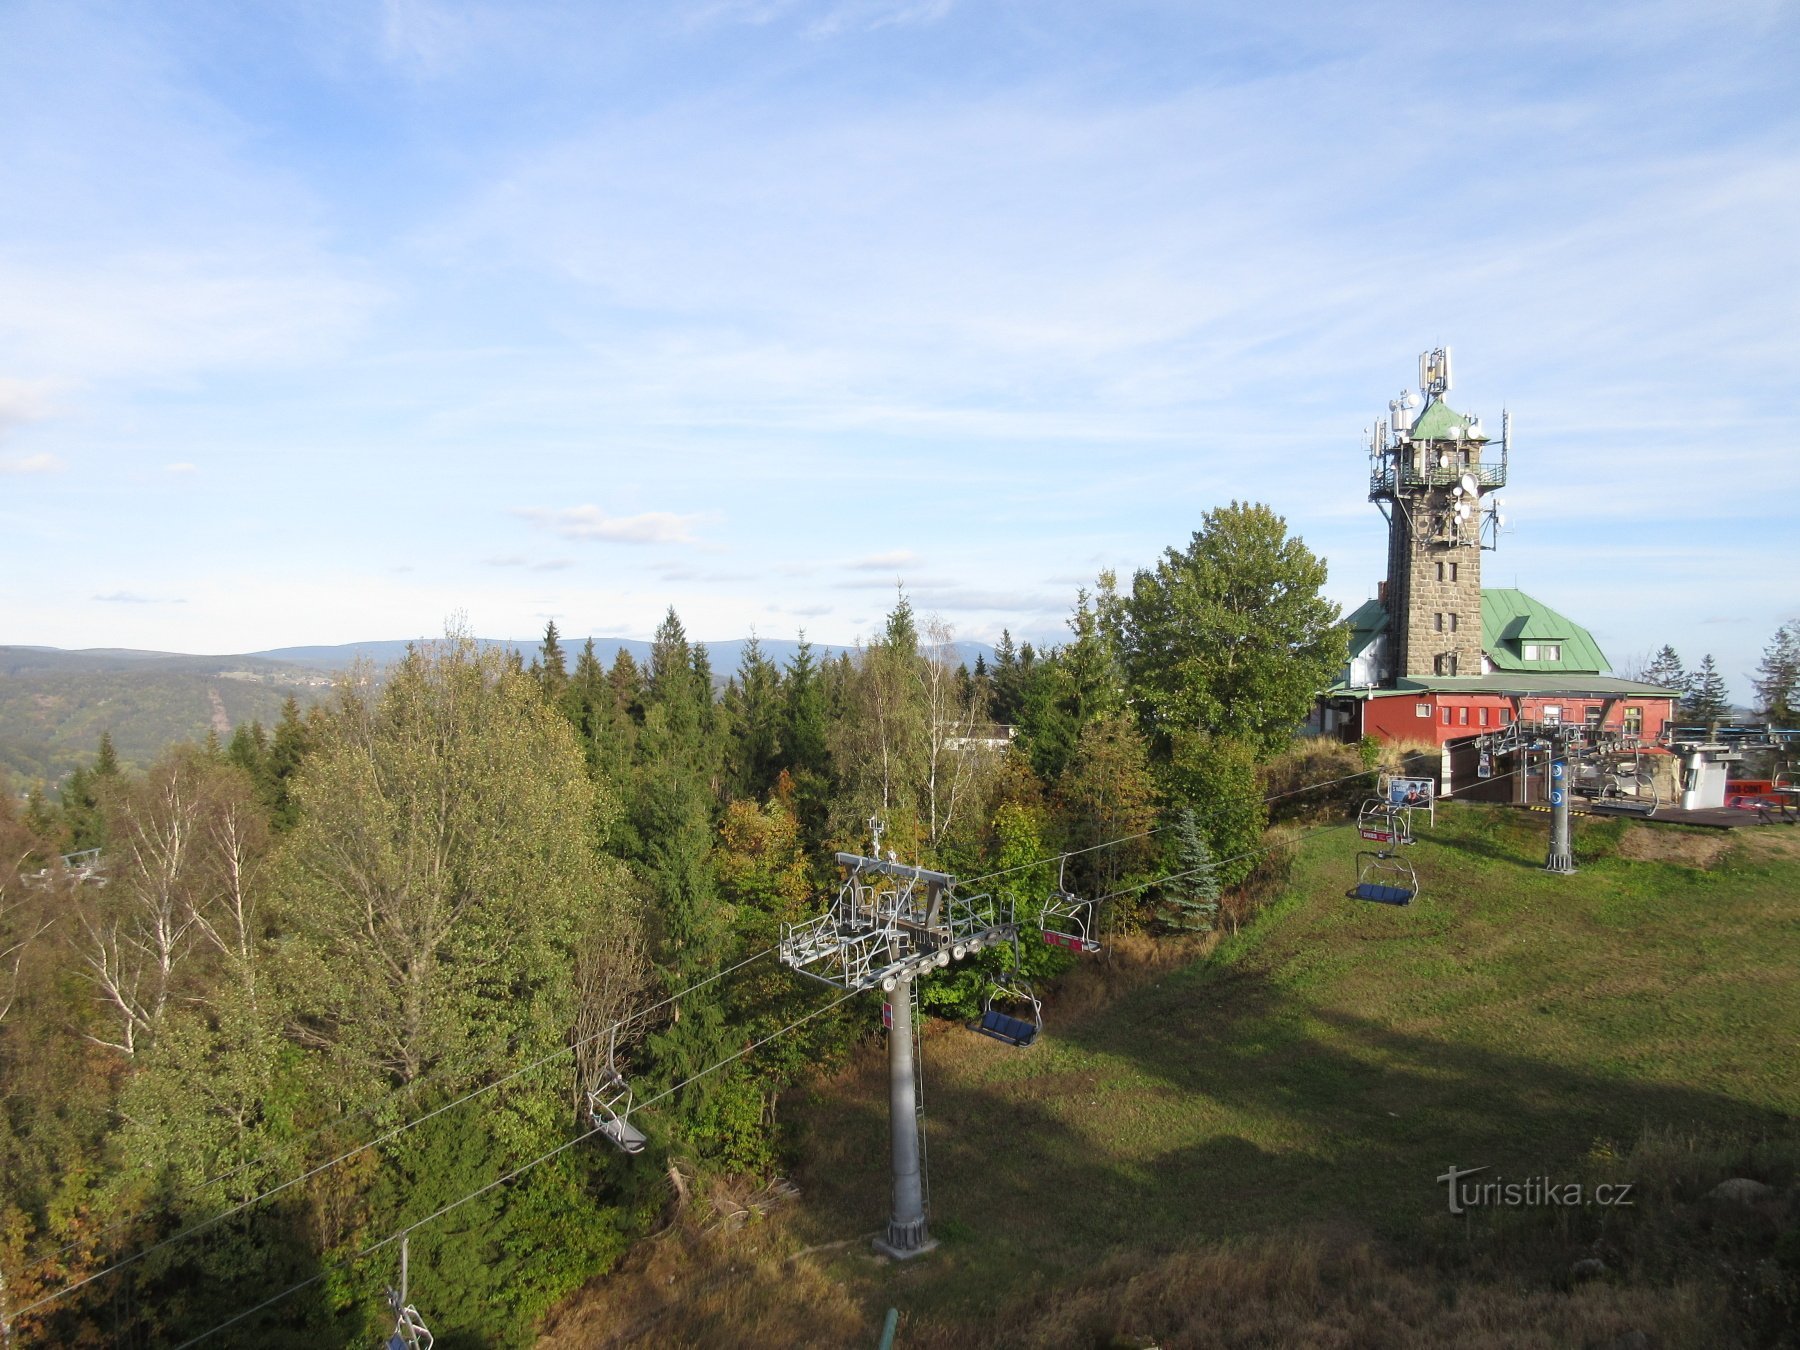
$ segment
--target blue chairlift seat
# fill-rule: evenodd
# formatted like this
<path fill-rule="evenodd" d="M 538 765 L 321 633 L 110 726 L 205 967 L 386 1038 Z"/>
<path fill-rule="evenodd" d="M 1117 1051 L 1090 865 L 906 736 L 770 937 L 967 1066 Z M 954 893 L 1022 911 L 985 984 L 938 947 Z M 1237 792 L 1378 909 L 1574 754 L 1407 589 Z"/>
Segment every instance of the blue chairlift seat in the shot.
<path fill-rule="evenodd" d="M 1358 854 L 1358 875 L 1356 883 L 1349 893 L 1351 897 L 1360 900 L 1399 906 L 1407 905 L 1415 898 L 1419 890 L 1416 874 L 1410 863 L 1393 851 L 1364 851 Z"/>
<path fill-rule="evenodd" d="M 977 1025 L 977 1030 L 983 1034 L 1017 1047 L 1024 1048 L 1032 1044 L 1039 1029 L 1035 1023 L 1012 1017 L 1002 1012 L 990 1009 L 983 1013 Z"/>

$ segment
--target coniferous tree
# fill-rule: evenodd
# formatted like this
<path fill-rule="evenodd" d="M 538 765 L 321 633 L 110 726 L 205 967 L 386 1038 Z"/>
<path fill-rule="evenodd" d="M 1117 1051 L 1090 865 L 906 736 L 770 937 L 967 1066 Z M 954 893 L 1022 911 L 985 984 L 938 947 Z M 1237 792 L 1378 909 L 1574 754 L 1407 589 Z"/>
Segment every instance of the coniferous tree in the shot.
<path fill-rule="evenodd" d="M 1722 721 L 1729 716 L 1730 704 L 1725 683 L 1716 668 L 1713 656 L 1708 652 L 1694 674 L 1689 692 L 1682 704 L 1681 714 L 1684 720 L 1699 724 L 1709 724 Z"/>
<path fill-rule="evenodd" d="M 109 730 L 103 730 L 101 734 L 93 772 L 97 778 L 116 778 L 119 774 L 120 768 L 113 742 Z"/>
<path fill-rule="evenodd" d="M 1156 917 L 1163 926 L 1176 931 L 1210 931 L 1214 928 L 1219 905 L 1220 888 L 1213 863 L 1213 856 L 1191 808 L 1181 807 L 1171 823 L 1170 840 L 1166 855 L 1166 871 L 1171 877 L 1160 889 L 1162 902 Z"/>
<path fill-rule="evenodd" d="M 1758 714 L 1776 727 L 1793 728 L 1800 724 L 1800 636 L 1800 621 L 1780 626 L 1764 651 L 1754 683 Z"/>
<path fill-rule="evenodd" d="M 268 756 L 268 802 L 272 823 L 278 831 L 291 828 L 297 820 L 298 807 L 293 795 L 293 785 L 310 747 L 310 735 L 306 724 L 302 719 L 297 699 L 290 694 L 283 703 L 281 718 L 277 725 Z"/>
<path fill-rule="evenodd" d="M 548 621 L 543 641 L 533 664 L 533 673 L 547 701 L 553 707 L 561 709 L 569 680 L 565 657 L 555 620 Z"/>
<path fill-rule="evenodd" d="M 727 686 L 724 704 L 730 741 L 727 766 L 728 782 L 733 796 L 761 797 L 772 786 L 780 766 L 780 735 L 784 709 L 778 668 L 765 657 L 754 633 L 744 647 L 738 672 Z"/>
<path fill-rule="evenodd" d="M 1672 646 L 1665 644 L 1655 655 L 1643 672 L 1643 679 L 1649 683 L 1660 685 L 1685 695 L 1688 684 L 1688 677 L 1680 658 Z"/>

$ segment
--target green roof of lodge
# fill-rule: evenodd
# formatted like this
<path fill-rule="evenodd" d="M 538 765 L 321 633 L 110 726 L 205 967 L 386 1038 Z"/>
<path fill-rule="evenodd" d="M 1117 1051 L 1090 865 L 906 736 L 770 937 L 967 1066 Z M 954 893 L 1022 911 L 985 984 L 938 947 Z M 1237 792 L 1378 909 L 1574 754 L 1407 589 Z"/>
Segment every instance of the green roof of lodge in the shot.
<path fill-rule="evenodd" d="M 1396 691 L 1487 692 L 1571 692 L 1566 687 L 1573 676 L 1584 690 L 1633 696 L 1669 693 L 1666 689 L 1602 675 L 1609 665 L 1590 632 L 1519 590 L 1508 588 L 1483 589 L 1481 596 L 1482 647 L 1494 671 L 1485 676 L 1400 679 Z M 1388 628 L 1388 615 L 1380 599 L 1367 600 L 1343 621 L 1349 630 L 1349 657 L 1356 658 Z M 1559 646 L 1557 660 L 1523 658 L 1527 641 L 1539 647 L 1550 642 Z M 1358 696 L 1378 696 L 1395 690 L 1364 691 Z"/>
<path fill-rule="evenodd" d="M 1518 590 L 1509 588 L 1483 589 L 1481 610 L 1483 649 L 1497 671 L 1535 672 L 1600 673 L 1608 668 L 1607 660 L 1588 630 Z M 1561 645 L 1558 660 L 1524 659 L 1525 643 L 1551 642 Z"/>
<path fill-rule="evenodd" d="M 1449 439 L 1451 431 L 1456 428 L 1467 428 L 1472 419 L 1456 412 L 1440 399 L 1433 399 L 1421 412 L 1408 434 L 1414 441 Z"/>

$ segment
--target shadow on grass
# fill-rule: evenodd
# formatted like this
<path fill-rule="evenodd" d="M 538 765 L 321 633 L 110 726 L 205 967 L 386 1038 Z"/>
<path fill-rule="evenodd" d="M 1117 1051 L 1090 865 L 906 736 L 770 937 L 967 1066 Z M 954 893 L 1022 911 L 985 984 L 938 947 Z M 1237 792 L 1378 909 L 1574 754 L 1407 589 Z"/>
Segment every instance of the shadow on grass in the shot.
<path fill-rule="evenodd" d="M 1052 1286 L 1122 1251 L 1162 1252 L 1187 1244 L 1320 1226 L 1379 1237 L 1401 1248 L 1448 1212 L 1444 1169 L 1486 1167 L 1491 1175 L 1579 1180 L 1597 1140 L 1629 1142 L 1648 1130 L 1770 1132 L 1791 1125 L 1791 1117 L 1705 1090 L 1612 1078 L 1548 1059 L 1404 1033 L 1367 1017 L 1297 1001 L 1263 976 L 1234 967 L 1200 966 L 1145 989 L 1085 1022 L 1049 1030 L 1033 1050 L 955 1042 L 953 1030 L 927 1037 L 925 1052 L 933 1221 L 945 1245 L 930 1262 L 890 1269 L 877 1282 L 964 1318 L 988 1317 L 1001 1298 Z M 872 1054 L 809 1121 L 808 1160 L 798 1172 L 816 1242 L 881 1223 L 888 1209 L 887 1134 L 883 1066 Z M 1544 1273 L 1567 1268 L 1566 1255 L 1546 1251 Z"/>

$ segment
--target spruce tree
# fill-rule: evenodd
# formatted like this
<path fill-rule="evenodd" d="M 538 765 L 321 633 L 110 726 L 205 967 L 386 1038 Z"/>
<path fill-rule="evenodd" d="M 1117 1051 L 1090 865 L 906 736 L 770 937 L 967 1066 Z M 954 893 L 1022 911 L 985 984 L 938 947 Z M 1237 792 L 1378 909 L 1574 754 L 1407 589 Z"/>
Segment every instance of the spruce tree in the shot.
<path fill-rule="evenodd" d="M 301 716 L 297 699 L 290 694 L 284 702 L 268 756 L 267 801 L 273 826 L 279 831 L 291 828 L 297 820 L 298 807 L 293 794 L 293 784 L 310 747 L 310 734 Z"/>
<path fill-rule="evenodd" d="M 1681 714 L 1684 720 L 1699 724 L 1709 724 L 1723 721 L 1729 716 L 1730 705 L 1724 680 L 1717 670 L 1712 655 L 1708 653 L 1693 676 L 1690 690 L 1682 705 Z"/>
<path fill-rule="evenodd" d="M 1792 729 L 1800 724 L 1800 713 L 1796 710 L 1800 701 L 1800 621 L 1780 626 L 1764 651 L 1754 684 L 1757 696 L 1757 712 L 1773 726 Z"/>
<path fill-rule="evenodd" d="M 103 730 L 101 734 L 93 772 L 96 777 L 105 778 L 117 778 L 120 768 L 115 749 L 109 730 Z"/>
<path fill-rule="evenodd" d="M 728 775 L 733 795 L 760 797 L 772 786 L 780 766 L 780 735 L 784 709 L 778 668 L 765 657 L 754 633 L 744 647 L 737 674 L 727 687 L 725 706 L 729 739 Z"/>
<path fill-rule="evenodd" d="M 1171 879 L 1161 887 L 1162 903 L 1156 918 L 1162 925 L 1176 931 L 1211 931 L 1215 925 L 1220 889 L 1212 854 L 1192 809 L 1183 806 L 1173 820 L 1166 864 Z"/>
<path fill-rule="evenodd" d="M 1685 695 L 1688 683 L 1688 678 L 1680 658 L 1672 647 L 1666 644 L 1656 653 L 1643 673 L 1643 679 L 1649 683 L 1660 685 Z"/>
<path fill-rule="evenodd" d="M 553 707 L 561 708 L 569 681 L 565 656 L 554 619 L 548 622 L 541 646 L 533 664 L 533 673 L 546 700 Z"/>

